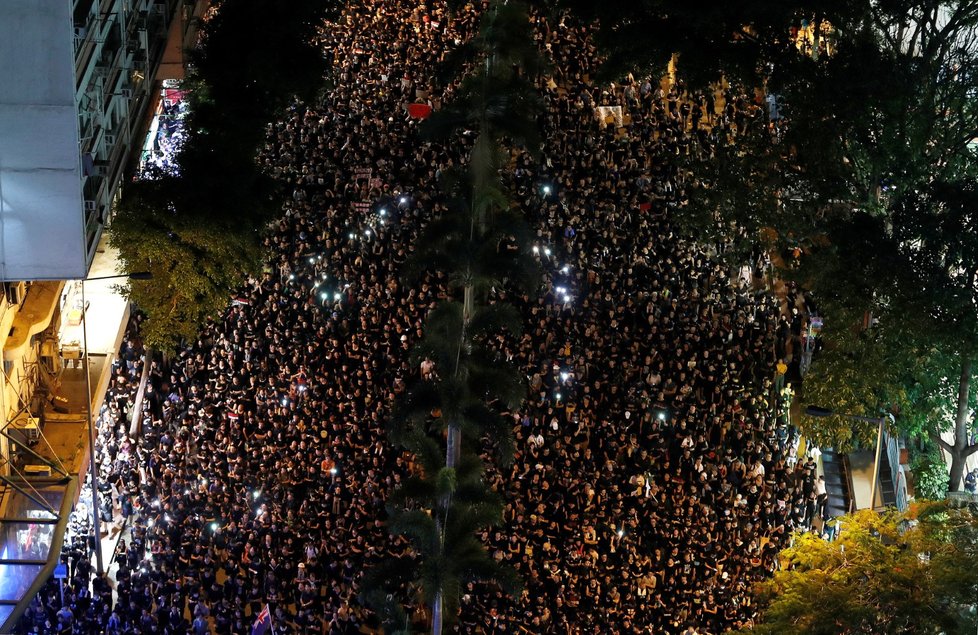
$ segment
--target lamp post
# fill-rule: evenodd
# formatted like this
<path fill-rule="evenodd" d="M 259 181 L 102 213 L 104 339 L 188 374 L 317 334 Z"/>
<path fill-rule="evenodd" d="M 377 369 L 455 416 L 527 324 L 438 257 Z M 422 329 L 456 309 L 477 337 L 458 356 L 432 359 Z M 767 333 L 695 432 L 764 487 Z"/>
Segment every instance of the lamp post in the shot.
<path fill-rule="evenodd" d="M 89 464 L 90 472 L 92 495 L 93 529 L 95 537 L 95 543 L 96 569 L 99 576 L 104 574 L 103 558 L 101 540 L 98 497 L 98 473 L 96 461 L 95 430 L 92 409 L 92 394 L 90 376 L 89 354 L 87 336 L 87 305 L 85 293 L 85 282 L 114 279 L 146 280 L 152 278 L 152 274 L 148 272 L 137 272 L 137 273 L 95 277 L 81 280 L 83 345 L 83 370 L 85 377 L 86 396 L 85 401 L 85 409 L 90 448 L 90 460 Z"/>
<path fill-rule="evenodd" d="M 871 496 L 870 507 L 875 510 L 875 500 L 878 486 L 884 425 L 888 417 L 892 419 L 892 415 L 876 417 L 870 417 L 845 413 L 838 413 L 830 409 L 814 406 L 807 406 L 804 412 L 807 415 L 814 417 L 826 417 L 835 415 L 852 420 L 873 423 L 878 425 L 873 474 L 873 478 L 871 484 Z"/>

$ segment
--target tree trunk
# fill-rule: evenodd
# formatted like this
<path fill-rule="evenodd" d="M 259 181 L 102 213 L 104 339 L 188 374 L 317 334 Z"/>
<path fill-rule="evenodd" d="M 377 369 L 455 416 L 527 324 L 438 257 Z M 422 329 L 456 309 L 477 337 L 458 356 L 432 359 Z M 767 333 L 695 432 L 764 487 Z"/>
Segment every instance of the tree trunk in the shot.
<path fill-rule="evenodd" d="M 443 627 L 443 606 L 444 600 L 442 591 L 439 590 L 435 598 L 432 609 L 432 635 L 442 635 Z"/>
<path fill-rule="evenodd" d="M 949 492 L 955 492 L 960 491 L 962 480 L 966 465 L 966 457 L 955 448 L 950 452 L 952 460 L 950 470 L 950 478 L 948 488 Z"/>
<path fill-rule="evenodd" d="M 449 422 L 446 433 L 446 468 L 456 469 L 460 456 L 461 448 L 461 431 L 457 423 Z M 460 344 L 460 349 L 466 346 L 466 327 L 474 312 L 474 288 L 469 285 L 464 288 L 462 340 Z M 443 592 L 440 588 L 436 594 L 432 610 L 432 635 L 439 635 L 443 632 L 444 610 L 444 597 Z M 444 545 L 446 523 L 448 511 L 451 505 L 451 494 L 447 494 L 442 502 L 443 512 L 446 517 L 443 522 L 438 521 L 440 540 Z"/>
<path fill-rule="evenodd" d="M 461 432 L 459 426 L 453 422 L 449 422 L 447 432 L 446 467 L 454 469 L 457 465 L 460 454 Z M 468 346 L 467 337 L 467 325 L 471 318 L 474 312 L 474 291 L 473 286 L 469 285 L 464 288 L 462 338 L 462 342 L 460 342 L 460 349 Z"/>
<path fill-rule="evenodd" d="M 952 461 L 950 470 L 949 491 L 954 492 L 959 491 L 961 487 L 967 458 L 971 453 L 968 443 L 967 424 L 969 410 L 968 406 L 970 394 L 970 384 L 972 365 L 972 360 L 968 354 L 962 352 L 961 371 L 959 380 L 958 397 L 954 426 L 954 443 L 950 450 Z"/>

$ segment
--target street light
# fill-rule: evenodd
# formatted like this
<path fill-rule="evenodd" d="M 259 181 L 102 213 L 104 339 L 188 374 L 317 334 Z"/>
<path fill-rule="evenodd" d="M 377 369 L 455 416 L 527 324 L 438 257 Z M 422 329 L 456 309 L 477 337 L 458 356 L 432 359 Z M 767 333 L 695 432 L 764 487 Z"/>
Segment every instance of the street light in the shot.
<path fill-rule="evenodd" d="M 83 364 L 86 390 L 85 407 L 90 449 L 90 459 L 89 463 L 92 493 L 93 528 L 95 536 L 96 569 L 99 576 L 104 574 L 103 559 L 99 519 L 98 488 L 98 480 L 96 464 L 96 456 L 95 435 L 91 401 L 93 396 L 91 388 L 87 333 L 87 304 L 85 294 L 85 282 L 114 279 L 148 280 L 153 277 L 152 272 L 137 272 L 129 274 L 121 274 L 83 279 L 81 281 L 83 344 L 84 349 Z"/>
<path fill-rule="evenodd" d="M 82 282 L 100 281 L 101 280 L 126 278 L 132 280 L 148 280 L 153 278 L 152 272 L 136 272 L 129 274 L 121 274 L 106 276 L 102 276 L 84 279 Z"/>
<path fill-rule="evenodd" d="M 874 469 L 874 473 L 871 485 L 871 499 L 870 504 L 871 508 L 875 510 L 875 501 L 879 478 L 879 473 L 884 425 L 887 419 L 894 419 L 892 414 L 886 416 L 874 417 L 844 413 L 839 413 L 829 409 L 817 406 L 807 406 L 804 412 L 807 415 L 818 418 L 836 415 L 847 419 L 872 423 L 874 423 L 878 426 L 875 452 Z"/>

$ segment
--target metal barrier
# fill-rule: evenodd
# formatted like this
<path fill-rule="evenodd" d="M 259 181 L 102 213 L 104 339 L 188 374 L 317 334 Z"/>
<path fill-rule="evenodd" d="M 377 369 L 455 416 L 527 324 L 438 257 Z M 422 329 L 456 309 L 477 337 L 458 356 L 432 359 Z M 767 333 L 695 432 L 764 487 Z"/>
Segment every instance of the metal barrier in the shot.
<path fill-rule="evenodd" d="M 840 464 L 842 468 L 842 482 L 844 490 L 844 495 L 846 503 L 847 513 L 853 513 L 857 510 L 855 500 L 853 479 L 852 478 L 852 470 L 848 453 L 844 453 L 835 455 L 840 458 Z"/>
<path fill-rule="evenodd" d="M 143 365 L 142 373 L 130 415 L 130 435 L 135 438 L 140 434 L 142 422 L 144 397 L 147 384 L 153 359 L 153 351 L 147 347 L 142 357 Z"/>
<path fill-rule="evenodd" d="M 896 507 L 901 512 L 906 510 L 908 505 L 907 496 L 907 489 L 904 471 L 900 463 L 900 443 L 898 438 L 891 436 L 884 428 L 884 441 L 891 474 L 891 482 L 893 483 Z"/>

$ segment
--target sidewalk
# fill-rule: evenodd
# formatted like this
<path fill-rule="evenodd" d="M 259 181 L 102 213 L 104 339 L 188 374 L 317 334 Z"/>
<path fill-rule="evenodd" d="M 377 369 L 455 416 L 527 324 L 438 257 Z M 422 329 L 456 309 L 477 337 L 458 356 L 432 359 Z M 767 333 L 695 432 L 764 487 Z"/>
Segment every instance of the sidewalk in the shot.
<path fill-rule="evenodd" d="M 60 395 L 68 399 L 67 413 L 58 413 L 49 407 L 45 412 L 45 423 L 42 440 L 34 450 L 55 463 L 61 462 L 69 473 L 77 475 L 80 485 L 75 505 L 81 500 L 90 509 L 90 495 L 84 483 L 88 480 L 90 453 L 87 420 L 85 408 L 85 384 L 84 371 L 80 368 L 66 368 L 63 373 Z M 91 354 L 89 358 L 92 391 L 92 415 L 97 425 L 99 412 L 103 404 L 107 386 L 111 377 L 113 356 Z M 102 552 L 106 564 L 110 562 L 119 540 L 120 531 L 110 531 L 102 541 Z M 113 520 L 113 525 L 122 526 L 121 515 Z M 102 526 L 103 533 L 110 527 Z"/>
<path fill-rule="evenodd" d="M 88 421 L 88 407 L 96 423 L 112 376 L 113 364 L 122 341 L 129 318 L 128 300 L 114 291 L 119 280 L 105 280 L 86 283 L 82 302 L 80 282 L 68 282 L 60 300 L 62 324 L 59 333 L 61 344 L 77 343 L 80 348 L 84 347 L 87 332 L 89 375 L 87 383 L 82 359 L 65 359 L 60 372 L 53 378 L 46 380 L 53 396 L 61 398 L 55 411 L 54 402 L 44 402 L 43 407 L 41 438 L 31 449 L 53 465 L 52 475 L 58 477 L 58 468 L 77 478 L 78 487 L 70 486 L 74 500 L 68 500 L 60 516 L 51 516 L 50 523 L 57 523 L 56 537 L 68 524 L 68 509 L 82 511 L 79 502 L 86 502 L 84 514 L 91 514 L 90 491 L 83 492 L 83 486 L 88 477 L 92 450 L 89 446 Z M 88 277 L 117 275 L 117 254 L 106 246 L 107 234 L 104 233 Z M 44 553 L 47 565 L 37 564 L 30 581 L 19 581 L 24 590 L 35 585 L 39 575 L 47 575 L 63 548 L 62 539 L 56 539 Z M 26 594 L 18 601 L 16 611 L 13 604 L 4 605 L 0 618 L 0 632 L 7 632 L 32 598 Z M 113 554 L 124 531 L 108 531 L 101 541 L 104 567 L 107 571 L 113 560 Z M 3 508 L 9 507 L 9 501 L 18 495 L 8 487 L 4 493 Z M 24 460 L 25 465 L 42 464 L 41 460 L 28 454 Z M 121 517 L 102 529 L 123 528 Z M 44 477 L 39 482 L 51 483 L 52 479 Z M 61 484 L 58 488 L 64 495 L 65 487 Z M 8 571 L 4 575 L 10 578 L 13 574 Z"/>

